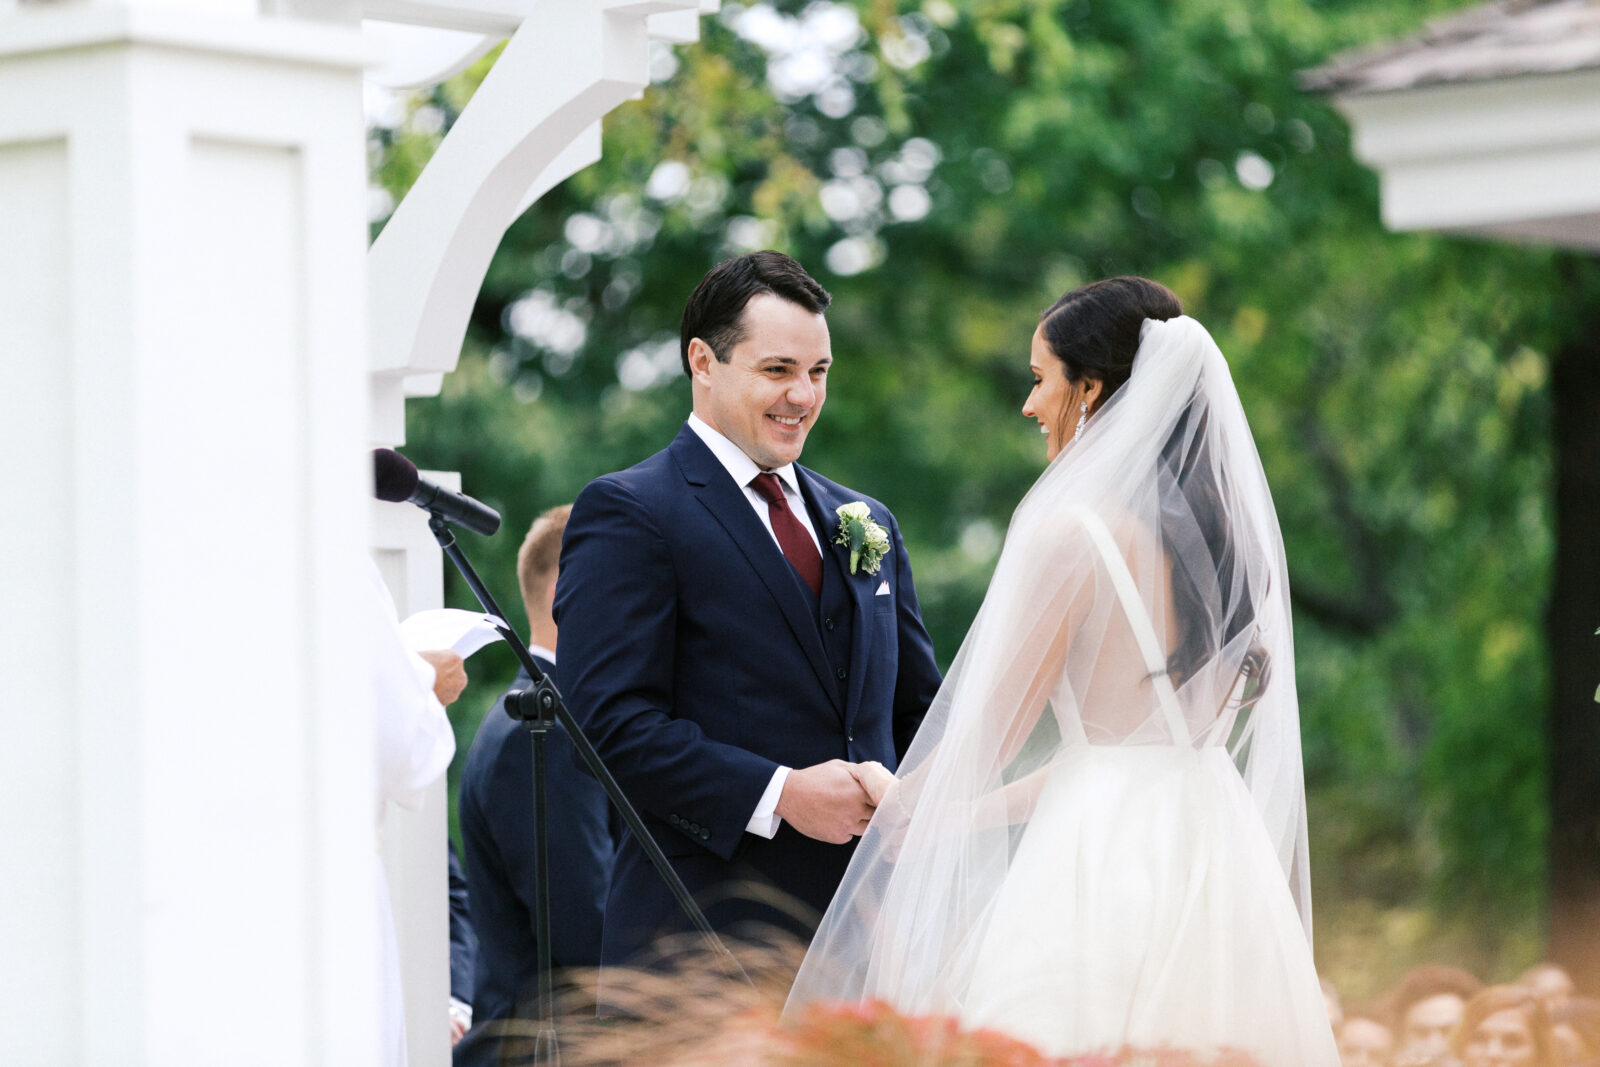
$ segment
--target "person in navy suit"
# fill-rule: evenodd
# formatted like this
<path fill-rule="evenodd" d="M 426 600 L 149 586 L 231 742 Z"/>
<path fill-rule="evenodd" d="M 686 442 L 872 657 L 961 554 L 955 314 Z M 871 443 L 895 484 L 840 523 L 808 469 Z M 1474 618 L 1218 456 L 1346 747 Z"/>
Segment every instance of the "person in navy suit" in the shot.
<path fill-rule="evenodd" d="M 503 695 L 479 726 L 463 769 L 459 790 L 459 817 L 477 946 L 471 1029 L 455 1051 L 456 1066 L 497 1063 L 517 1051 L 531 1031 L 505 1021 L 537 1019 L 537 952 L 534 911 L 536 873 L 531 742 L 524 727 L 505 713 Z M 600 958 L 602 917 L 615 847 L 609 802 L 598 782 L 579 769 L 571 740 L 558 728 L 545 735 L 552 963 L 556 969 L 596 967 Z M 529 645 L 541 669 L 555 675 L 558 631 L 550 612 L 568 506 L 549 509 L 534 521 L 518 553 L 518 578 L 529 622 Z M 521 670 L 512 690 L 528 688 L 532 680 Z"/>
<path fill-rule="evenodd" d="M 830 296 L 789 256 L 768 250 L 726 261 L 709 272 L 689 298 L 681 325 L 681 355 L 692 387 L 693 413 L 668 448 L 632 468 L 591 481 L 575 502 L 564 539 L 554 610 L 564 642 L 559 681 L 572 711 L 686 884 L 721 934 L 764 937 L 772 924 L 807 938 L 836 888 L 873 810 L 855 772 L 863 760 L 896 767 L 941 682 L 898 526 L 886 506 L 796 464 L 823 406 L 832 356 L 826 319 Z M 663 933 L 691 929 L 639 845 L 628 835 L 619 847 L 606 909 L 602 962 L 633 961 Z M 865 505 L 883 554 L 856 559 L 836 541 L 842 505 Z"/>
<path fill-rule="evenodd" d="M 449 903 L 450 985 L 448 1014 L 452 1045 L 458 1043 L 470 1026 L 476 963 L 477 939 L 473 928 L 467 882 L 454 843 L 447 841 L 447 879 Z"/>

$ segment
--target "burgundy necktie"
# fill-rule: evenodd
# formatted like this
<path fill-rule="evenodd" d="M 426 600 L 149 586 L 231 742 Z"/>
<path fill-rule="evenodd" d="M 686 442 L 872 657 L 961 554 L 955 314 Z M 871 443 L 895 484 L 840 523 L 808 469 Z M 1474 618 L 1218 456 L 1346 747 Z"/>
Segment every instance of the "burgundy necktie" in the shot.
<path fill-rule="evenodd" d="M 822 582 L 822 559 L 814 541 L 792 511 L 778 477 L 771 473 L 761 473 L 754 478 L 751 485 L 768 504 L 771 526 L 785 557 L 815 594 L 820 597 Z"/>

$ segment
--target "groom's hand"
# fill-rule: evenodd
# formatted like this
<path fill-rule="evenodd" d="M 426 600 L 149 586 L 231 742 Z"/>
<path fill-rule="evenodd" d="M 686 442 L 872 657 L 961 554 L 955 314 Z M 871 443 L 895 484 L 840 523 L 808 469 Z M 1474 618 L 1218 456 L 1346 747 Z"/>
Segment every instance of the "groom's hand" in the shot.
<path fill-rule="evenodd" d="M 776 814 L 805 836 L 835 844 L 842 844 L 864 832 L 874 810 L 868 795 L 852 772 L 852 764 L 836 759 L 823 764 L 791 770 L 786 779 L 776 809 Z"/>

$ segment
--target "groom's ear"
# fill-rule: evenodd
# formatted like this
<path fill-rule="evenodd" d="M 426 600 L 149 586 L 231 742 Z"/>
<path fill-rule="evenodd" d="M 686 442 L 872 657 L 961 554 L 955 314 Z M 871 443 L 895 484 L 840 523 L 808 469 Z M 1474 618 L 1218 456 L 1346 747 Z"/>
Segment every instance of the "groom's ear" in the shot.
<path fill-rule="evenodd" d="M 715 353 L 709 345 L 699 337 L 691 339 L 688 351 L 688 363 L 691 379 L 705 383 L 709 381 L 709 364 L 716 359 Z"/>

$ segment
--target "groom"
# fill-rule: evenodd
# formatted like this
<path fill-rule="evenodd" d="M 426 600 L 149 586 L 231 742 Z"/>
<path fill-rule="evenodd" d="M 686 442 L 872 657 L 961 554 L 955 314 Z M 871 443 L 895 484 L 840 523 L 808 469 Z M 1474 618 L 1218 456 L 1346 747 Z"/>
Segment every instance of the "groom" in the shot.
<path fill-rule="evenodd" d="M 720 932 L 754 934 L 767 922 L 808 938 L 840 878 L 873 810 L 852 772 L 852 764 L 873 759 L 892 769 L 904 753 L 940 683 L 897 524 L 886 507 L 795 464 L 824 403 L 832 357 L 824 311 L 832 298 L 792 258 L 767 250 L 723 262 L 706 275 L 689 298 L 681 325 L 681 353 L 692 387 L 693 413 L 667 449 L 629 469 L 588 484 L 573 506 L 564 541 L 554 610 L 562 638 L 560 682 L 572 711 L 688 887 Z M 662 934 L 690 928 L 636 841 L 628 834 L 619 846 L 604 921 L 602 963 L 625 963 Z M 842 504 L 863 503 L 886 537 L 852 569 L 850 550 L 835 544 Z M 805 906 L 787 913 L 771 906 L 773 887 Z"/>

